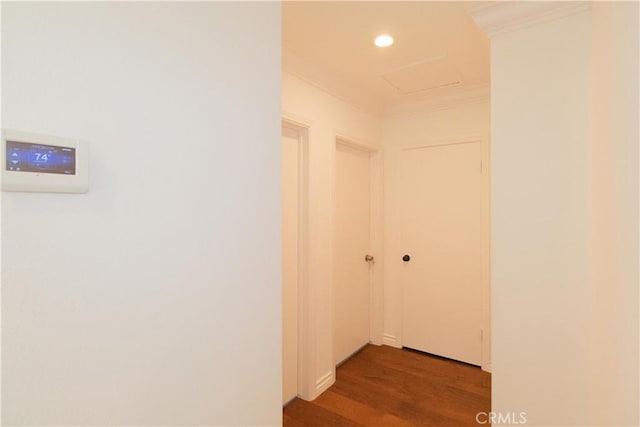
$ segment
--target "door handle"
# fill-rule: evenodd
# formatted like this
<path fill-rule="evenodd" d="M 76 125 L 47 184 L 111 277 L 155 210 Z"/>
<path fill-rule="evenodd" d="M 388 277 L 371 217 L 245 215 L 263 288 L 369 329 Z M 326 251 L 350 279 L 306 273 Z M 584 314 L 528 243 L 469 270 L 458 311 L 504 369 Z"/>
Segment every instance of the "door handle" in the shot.
<path fill-rule="evenodd" d="M 375 263 L 375 261 L 374 257 L 368 254 L 366 255 L 365 256 L 365 261 L 368 262 Z"/>

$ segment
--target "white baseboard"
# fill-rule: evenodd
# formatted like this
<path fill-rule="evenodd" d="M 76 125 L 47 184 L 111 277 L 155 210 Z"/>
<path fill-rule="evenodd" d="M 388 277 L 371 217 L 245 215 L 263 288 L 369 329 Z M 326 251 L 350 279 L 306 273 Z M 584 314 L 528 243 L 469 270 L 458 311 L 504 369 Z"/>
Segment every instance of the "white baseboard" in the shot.
<path fill-rule="evenodd" d="M 398 348 L 402 347 L 401 346 L 396 336 L 389 334 L 384 333 L 383 338 L 383 344 L 386 345 Z"/>
<path fill-rule="evenodd" d="M 334 373 L 335 372 L 331 371 L 324 375 L 319 379 L 316 382 L 316 395 L 320 394 L 330 387 L 335 381 L 334 377 Z"/>

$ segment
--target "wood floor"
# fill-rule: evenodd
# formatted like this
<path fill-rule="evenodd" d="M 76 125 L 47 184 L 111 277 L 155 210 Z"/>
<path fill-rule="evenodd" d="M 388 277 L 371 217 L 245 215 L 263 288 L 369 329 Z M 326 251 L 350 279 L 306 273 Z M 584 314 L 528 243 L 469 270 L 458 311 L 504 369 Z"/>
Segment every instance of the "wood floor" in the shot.
<path fill-rule="evenodd" d="M 443 426 L 477 426 L 476 413 L 490 411 L 491 376 L 479 368 L 409 350 L 403 350 L 385 346 L 369 345 L 337 369 L 337 381 L 332 387 L 311 403 L 297 398 L 284 408 L 283 425 L 288 427 L 307 426 Z"/>

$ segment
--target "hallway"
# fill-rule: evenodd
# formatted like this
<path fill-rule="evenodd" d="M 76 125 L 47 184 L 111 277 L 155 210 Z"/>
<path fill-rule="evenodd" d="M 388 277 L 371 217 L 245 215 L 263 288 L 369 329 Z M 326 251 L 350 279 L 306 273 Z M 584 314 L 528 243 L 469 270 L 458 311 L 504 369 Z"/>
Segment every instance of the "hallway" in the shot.
<path fill-rule="evenodd" d="M 305 426 L 475 426 L 477 412 L 490 412 L 491 375 L 476 367 L 408 350 L 402 350 L 388 346 L 369 345 L 337 369 L 337 381 L 332 387 L 311 403 L 297 398 L 284 408 L 283 425 L 288 427 Z"/>

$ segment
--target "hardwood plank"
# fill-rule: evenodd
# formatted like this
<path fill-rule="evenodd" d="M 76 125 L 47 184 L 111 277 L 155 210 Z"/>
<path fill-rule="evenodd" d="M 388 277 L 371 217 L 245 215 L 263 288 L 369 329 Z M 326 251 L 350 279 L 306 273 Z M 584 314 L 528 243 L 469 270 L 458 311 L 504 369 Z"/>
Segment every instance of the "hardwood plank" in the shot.
<path fill-rule="evenodd" d="M 377 408 L 354 400 L 345 395 L 329 390 L 320 396 L 314 401 L 315 404 L 340 415 L 353 421 L 367 426 L 376 425 L 381 425 L 399 427 L 403 427 L 412 426 L 407 421 Z"/>
<path fill-rule="evenodd" d="M 284 408 L 283 424 L 288 427 L 309 426 L 434 426 L 438 427 L 453 426 L 477 426 L 475 419 L 477 412 L 490 412 L 491 383 L 489 374 L 476 367 L 410 350 L 403 350 L 390 347 L 369 345 L 337 369 L 337 381 L 332 387 L 311 403 L 297 398 Z"/>
<path fill-rule="evenodd" d="M 357 427 L 363 425 L 345 418 L 333 411 L 325 409 L 312 402 L 306 402 L 300 399 L 295 399 L 284 408 L 284 415 L 285 415 L 301 423 L 306 426 L 332 426 Z"/>
<path fill-rule="evenodd" d="M 283 417 L 283 425 L 285 425 L 289 427 L 305 427 L 308 425 L 301 421 L 299 421 L 288 414 L 284 412 Z"/>

